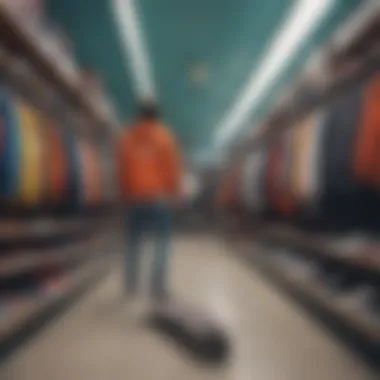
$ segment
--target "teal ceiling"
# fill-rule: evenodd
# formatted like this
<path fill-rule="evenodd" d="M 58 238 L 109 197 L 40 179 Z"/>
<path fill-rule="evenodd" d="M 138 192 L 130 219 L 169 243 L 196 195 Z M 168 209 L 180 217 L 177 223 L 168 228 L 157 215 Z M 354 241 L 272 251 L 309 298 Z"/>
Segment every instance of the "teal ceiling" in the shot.
<path fill-rule="evenodd" d="M 157 1 L 141 0 L 136 2 L 144 30 L 147 48 L 150 53 L 156 82 L 162 105 L 169 120 L 179 131 L 181 139 L 189 149 L 193 150 L 208 144 L 212 138 L 214 129 L 233 102 L 246 81 L 250 71 L 258 62 L 258 58 L 264 53 L 266 45 L 272 38 L 278 25 L 284 18 L 290 2 L 286 0 L 265 1 L 259 0 L 163 0 Z M 192 64 L 197 61 L 206 62 L 209 67 L 209 80 L 202 86 L 193 85 L 189 78 L 189 71 Z"/>
<path fill-rule="evenodd" d="M 135 0 L 136 7 L 152 69 L 159 99 L 166 120 L 174 129 L 189 153 L 210 146 L 216 127 L 238 96 L 253 69 L 258 66 L 279 25 L 285 20 L 293 1 L 286 0 Z M 128 64 L 124 59 L 117 29 L 111 10 L 111 0 L 49 0 L 48 4 L 51 16 L 63 26 L 75 43 L 75 51 L 81 64 L 93 67 L 102 76 L 122 120 L 130 120 L 136 107 L 136 97 L 134 93 Z M 293 81 L 315 49 L 325 42 L 335 29 L 358 4 L 358 0 L 336 0 L 335 7 L 316 31 L 303 45 L 260 105 L 251 116 L 251 121 L 259 121 L 273 105 L 279 92 Z M 209 70 L 208 79 L 203 83 L 194 83 L 190 76 L 191 67 L 198 62 L 206 64 Z"/>
<path fill-rule="evenodd" d="M 118 115 L 121 120 L 126 120 L 130 119 L 136 106 L 136 102 L 131 83 L 131 76 L 120 45 L 118 32 L 113 17 L 110 1 L 106 0 L 47 0 L 46 5 L 51 16 L 58 25 L 62 27 L 72 40 L 74 51 L 78 60 L 82 66 L 94 69 L 96 73 L 100 75 L 107 90 L 110 94 L 113 102 L 118 112 Z"/>

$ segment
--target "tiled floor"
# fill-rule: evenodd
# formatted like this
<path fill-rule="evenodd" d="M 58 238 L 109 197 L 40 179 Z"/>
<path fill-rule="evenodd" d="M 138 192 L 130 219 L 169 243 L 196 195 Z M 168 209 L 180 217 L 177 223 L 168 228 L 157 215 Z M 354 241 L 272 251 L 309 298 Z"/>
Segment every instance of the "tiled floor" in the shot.
<path fill-rule="evenodd" d="M 229 330 L 233 341 L 234 351 L 229 363 L 220 368 L 206 368 L 192 361 L 173 345 L 142 326 L 129 307 L 122 304 L 120 294 L 120 274 L 116 270 L 66 314 L 27 345 L 0 372 L 0 378 L 6 380 L 151 380 L 205 380 L 209 379 L 254 380 L 359 380 L 376 379 L 358 361 L 353 355 L 313 322 L 291 303 L 242 263 L 232 257 L 221 244 L 209 238 L 187 238 L 179 238 L 175 244 L 175 257 L 172 268 L 173 286 L 178 296 L 202 306 L 219 317 Z"/>

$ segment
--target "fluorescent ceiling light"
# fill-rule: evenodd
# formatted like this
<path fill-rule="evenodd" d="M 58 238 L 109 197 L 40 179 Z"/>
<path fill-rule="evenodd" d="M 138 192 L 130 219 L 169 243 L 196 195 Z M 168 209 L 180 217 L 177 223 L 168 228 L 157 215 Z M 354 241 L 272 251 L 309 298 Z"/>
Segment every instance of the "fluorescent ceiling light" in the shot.
<path fill-rule="evenodd" d="M 321 22 L 326 14 L 331 8 L 336 0 L 297 0 L 288 18 L 277 34 L 261 63 L 258 70 L 253 71 L 247 85 L 230 112 L 226 116 L 222 121 L 216 132 L 216 141 L 218 145 L 223 145 L 231 138 L 234 133 L 247 119 L 250 114 L 258 105 L 261 100 L 279 76 L 284 70 L 301 45 L 316 28 Z"/>
<path fill-rule="evenodd" d="M 114 16 L 117 22 L 119 32 L 122 44 L 123 51 L 127 62 L 129 62 L 130 67 L 135 84 L 137 94 L 140 99 L 154 99 L 156 94 L 150 68 L 148 56 L 143 41 L 141 30 L 139 23 L 138 17 L 133 0 L 113 0 L 113 6 Z"/>

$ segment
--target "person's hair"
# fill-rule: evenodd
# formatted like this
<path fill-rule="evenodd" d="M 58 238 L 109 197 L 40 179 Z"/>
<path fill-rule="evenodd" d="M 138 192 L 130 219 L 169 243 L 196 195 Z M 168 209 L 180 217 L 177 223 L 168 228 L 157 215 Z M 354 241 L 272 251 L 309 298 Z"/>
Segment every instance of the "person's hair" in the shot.
<path fill-rule="evenodd" d="M 139 119 L 156 119 L 159 117 L 159 113 L 157 105 L 153 103 L 144 103 L 139 106 L 138 115 Z"/>

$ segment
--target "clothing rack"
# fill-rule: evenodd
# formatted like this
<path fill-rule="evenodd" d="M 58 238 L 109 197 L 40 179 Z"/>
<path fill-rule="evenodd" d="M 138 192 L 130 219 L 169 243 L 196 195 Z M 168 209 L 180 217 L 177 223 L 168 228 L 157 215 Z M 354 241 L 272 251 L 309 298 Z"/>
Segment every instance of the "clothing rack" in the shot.
<path fill-rule="evenodd" d="M 0 227 L 0 362 L 6 359 L 21 344 L 50 319 L 62 311 L 92 284 L 100 279 L 107 273 L 115 245 L 115 230 L 112 216 L 116 207 L 116 198 L 103 199 L 99 204 L 80 207 L 67 206 L 58 210 L 42 204 L 33 210 L 1 199 Z M 3 83 L 11 89 L 21 93 L 39 112 L 57 120 L 66 117 L 75 121 L 65 125 L 74 136 L 87 139 L 99 149 L 99 159 L 110 158 L 101 156 L 113 153 L 113 139 L 116 129 L 115 118 L 105 114 L 103 104 L 99 104 L 99 96 L 84 92 L 81 75 L 78 71 L 69 77 L 58 60 L 54 59 L 43 50 L 43 41 L 28 28 L 27 22 L 13 13 L 7 2 L 0 2 L 0 76 Z M 114 188 L 113 178 L 102 178 L 103 185 L 108 188 Z M 112 167 L 108 172 L 114 172 Z"/>
<path fill-rule="evenodd" d="M 0 6 L 0 24 L 1 42 L 5 48 L 9 50 L 13 55 L 20 57 L 29 63 L 38 74 L 42 76 L 54 89 L 54 91 L 59 92 L 70 104 L 73 108 L 78 110 L 91 124 L 93 129 L 103 131 L 110 132 L 112 123 L 110 120 L 104 120 L 104 117 L 98 113 L 99 105 L 95 104 L 89 100 L 89 94 L 85 94 L 81 89 L 81 84 L 77 82 L 73 82 L 64 75 L 58 64 L 45 54 L 40 47 L 42 43 L 30 33 L 16 17 L 9 10 L 7 6 L 1 3 Z"/>
<path fill-rule="evenodd" d="M 323 263 L 328 266 L 339 266 L 356 276 L 367 276 L 375 284 L 380 277 L 380 248 L 378 240 L 370 233 L 359 241 L 351 236 L 342 236 L 338 239 L 330 234 L 313 232 L 312 229 L 301 228 L 300 223 L 262 221 L 259 216 L 254 217 L 247 215 L 247 210 L 240 210 L 240 233 L 245 244 L 243 249 L 238 247 L 241 256 L 260 270 L 276 284 L 329 325 L 354 347 L 360 349 L 360 353 L 374 365 L 378 366 L 380 361 L 380 314 L 367 311 L 357 306 L 347 306 L 342 296 L 327 288 L 315 267 L 316 263 Z M 333 38 L 331 42 L 318 56 L 320 60 L 318 65 L 304 74 L 283 102 L 276 107 L 261 124 L 252 129 L 250 136 L 231 148 L 228 175 L 249 154 L 269 143 L 285 130 L 294 127 L 312 112 L 328 104 L 339 95 L 350 89 L 353 84 L 370 77 L 380 66 L 380 7 L 378 2 L 368 2 Z"/>

